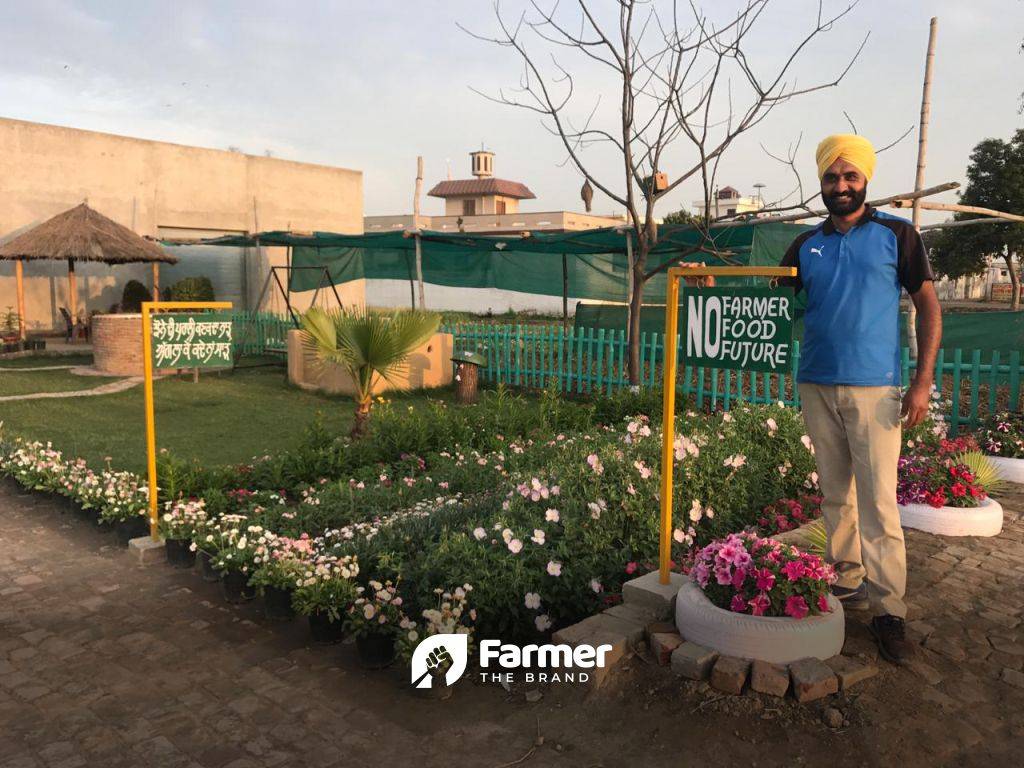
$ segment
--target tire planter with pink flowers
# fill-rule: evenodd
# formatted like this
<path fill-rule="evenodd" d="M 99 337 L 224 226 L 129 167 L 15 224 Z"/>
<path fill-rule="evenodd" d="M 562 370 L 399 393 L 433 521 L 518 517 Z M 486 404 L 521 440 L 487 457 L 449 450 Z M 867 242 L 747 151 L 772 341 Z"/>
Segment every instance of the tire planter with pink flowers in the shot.
<path fill-rule="evenodd" d="M 987 459 L 996 469 L 1001 479 L 1010 482 L 1024 484 L 1024 459 L 992 455 L 986 455 Z"/>
<path fill-rule="evenodd" d="M 845 624 L 842 606 L 832 595 L 828 599 L 830 612 L 802 618 L 754 616 L 717 608 L 694 582 L 687 581 L 678 593 L 676 600 L 676 625 L 686 640 L 711 649 L 721 654 L 740 658 L 761 660 L 776 664 L 787 664 L 809 657 L 825 659 L 838 655 L 841 651 L 845 640 Z"/>
<path fill-rule="evenodd" d="M 935 507 L 925 504 L 899 504 L 899 509 L 902 526 L 942 536 L 974 536 L 985 537 L 996 536 L 1001 532 L 1003 524 L 1003 511 L 1000 503 L 990 497 L 982 500 L 978 507 L 953 507 L 949 506 Z"/>

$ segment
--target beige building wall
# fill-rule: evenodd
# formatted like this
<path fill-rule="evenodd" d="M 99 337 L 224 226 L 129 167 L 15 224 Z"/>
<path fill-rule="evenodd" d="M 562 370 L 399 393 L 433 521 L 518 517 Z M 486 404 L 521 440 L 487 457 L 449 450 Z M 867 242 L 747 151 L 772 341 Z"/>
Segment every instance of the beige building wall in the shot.
<path fill-rule="evenodd" d="M 146 237 L 198 237 L 263 230 L 362 232 L 362 175 L 359 171 L 166 143 L 0 118 L 0 243 L 85 200 L 92 207 Z M 67 264 L 55 262 L 27 262 L 25 269 L 26 314 L 29 332 L 61 327 L 59 307 L 68 305 Z M 77 267 L 80 304 L 87 310 L 106 310 L 119 300 L 124 284 L 133 277 L 150 286 L 150 266 L 133 265 L 116 267 L 83 263 Z M 243 292 L 252 309 L 272 265 L 285 265 L 286 250 L 281 248 L 246 249 Z M 0 311 L 16 304 L 13 262 L 0 262 Z M 345 302 L 363 301 L 362 281 L 338 286 Z M 261 308 L 283 309 L 283 301 L 272 299 Z M 298 306 L 308 303 L 311 294 L 297 297 Z"/>

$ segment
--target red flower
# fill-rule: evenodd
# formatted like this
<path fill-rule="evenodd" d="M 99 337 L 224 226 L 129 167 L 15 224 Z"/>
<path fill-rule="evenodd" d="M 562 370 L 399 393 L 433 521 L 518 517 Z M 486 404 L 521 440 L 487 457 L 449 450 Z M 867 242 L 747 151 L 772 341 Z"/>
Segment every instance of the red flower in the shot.
<path fill-rule="evenodd" d="M 632 561 L 626 564 L 625 569 L 626 574 L 631 575 L 636 571 L 638 567 L 638 562 Z"/>
<path fill-rule="evenodd" d="M 967 487 L 963 484 L 958 482 L 951 485 L 950 491 L 953 497 L 958 498 L 964 497 L 967 493 Z"/>

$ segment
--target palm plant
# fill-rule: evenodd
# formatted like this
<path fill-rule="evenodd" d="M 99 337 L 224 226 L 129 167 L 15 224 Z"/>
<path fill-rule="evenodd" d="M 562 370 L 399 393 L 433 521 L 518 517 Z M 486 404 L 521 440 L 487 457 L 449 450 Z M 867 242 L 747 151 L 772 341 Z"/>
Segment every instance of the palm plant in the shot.
<path fill-rule="evenodd" d="M 340 365 L 350 374 L 356 389 L 356 409 L 351 435 L 357 438 L 365 433 L 371 409 L 374 387 L 381 378 L 391 383 L 406 370 L 410 353 L 423 344 L 437 331 L 440 323 L 439 315 L 418 310 L 402 310 L 390 312 L 372 312 L 363 307 L 327 311 L 314 306 L 301 317 L 304 345 L 320 362 Z"/>

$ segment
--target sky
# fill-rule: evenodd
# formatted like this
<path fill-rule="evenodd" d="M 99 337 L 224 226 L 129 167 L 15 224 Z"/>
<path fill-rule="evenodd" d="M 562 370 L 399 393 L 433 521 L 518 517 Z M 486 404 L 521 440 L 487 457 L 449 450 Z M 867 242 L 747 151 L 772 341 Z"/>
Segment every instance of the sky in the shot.
<path fill-rule="evenodd" d="M 495 175 L 527 183 L 538 199 L 523 202 L 522 211 L 583 210 L 579 192 L 583 178 L 537 114 L 490 101 L 480 94 L 519 85 L 522 67 L 514 51 L 473 38 L 460 25 L 485 36 L 497 30 L 494 8 L 489 0 L 338 0 L 334 2 L 152 2 L 38 0 L 0 3 L 0 116 L 164 141 L 246 152 L 362 170 L 365 215 L 411 213 L 417 155 L 424 156 L 426 189 L 446 177 L 449 164 L 454 178 L 469 177 L 469 152 L 483 145 L 495 153 Z M 1024 0 L 862 0 L 845 17 L 803 49 L 792 70 L 798 88 L 835 79 L 868 35 L 859 58 L 839 85 L 780 104 L 764 121 L 735 141 L 724 155 L 716 178 L 748 195 L 761 182 L 766 200 L 780 198 L 795 188 L 794 171 L 764 153 L 783 154 L 802 135 L 796 164 L 805 186 L 815 187 L 814 146 L 824 135 L 851 130 L 843 111 L 878 147 L 888 144 L 914 125 L 911 135 L 881 155 L 868 195 L 876 197 L 913 190 L 922 84 L 930 16 L 939 18 L 925 185 L 963 180 L 971 148 L 984 137 L 1008 138 L 1024 124 L 1018 95 L 1024 90 Z M 530 34 L 523 41 L 551 75 L 553 59 L 575 78 L 567 116 L 581 125 L 593 111 L 591 126 L 616 130 L 619 84 L 611 70 Z M 759 19 L 744 46 L 752 69 L 767 77 L 814 23 L 818 3 L 807 0 L 776 0 Z M 615 191 L 623 190 L 622 159 L 601 145 L 583 148 L 581 157 L 592 174 Z M 694 147 L 678 142 L 667 149 L 661 166 L 672 181 L 697 163 Z M 659 202 L 658 215 L 690 205 L 702 192 L 696 176 Z M 721 22 L 738 4 L 720 0 L 703 3 L 711 20 Z M 588 0 L 602 24 L 614 24 L 611 0 Z M 622 207 L 599 193 L 594 199 L 594 213 L 622 213 Z M 528 2 L 502 1 L 502 16 L 514 21 Z M 733 70 L 733 102 L 738 111 L 748 96 Z M 426 197 L 423 214 L 441 214 L 444 201 Z M 574 5 L 563 1 L 560 19 L 576 25 Z M 849 3 L 825 1 L 826 14 L 842 11 Z M 721 120 L 725 103 L 719 99 L 712 120 Z M 956 201 L 952 192 L 935 200 Z M 923 221 L 942 219 L 932 212 Z"/>

